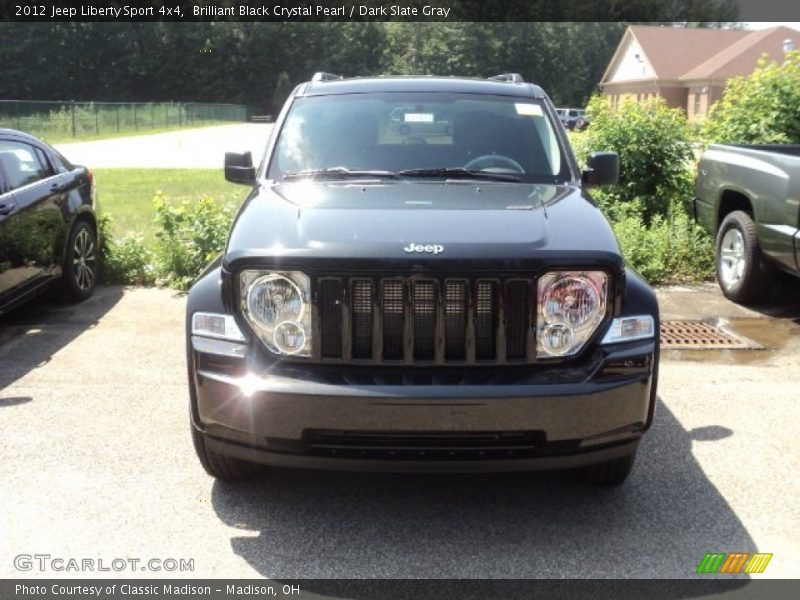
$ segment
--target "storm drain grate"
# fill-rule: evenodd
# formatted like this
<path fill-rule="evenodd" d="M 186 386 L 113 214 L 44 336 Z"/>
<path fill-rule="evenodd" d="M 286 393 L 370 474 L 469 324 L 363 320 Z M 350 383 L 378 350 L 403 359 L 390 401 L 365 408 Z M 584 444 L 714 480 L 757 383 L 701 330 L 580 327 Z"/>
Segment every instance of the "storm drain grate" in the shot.
<path fill-rule="evenodd" d="M 753 343 L 719 327 L 708 323 L 693 321 L 665 321 L 660 324 L 660 344 L 662 348 L 685 349 L 751 349 L 756 347 Z"/>

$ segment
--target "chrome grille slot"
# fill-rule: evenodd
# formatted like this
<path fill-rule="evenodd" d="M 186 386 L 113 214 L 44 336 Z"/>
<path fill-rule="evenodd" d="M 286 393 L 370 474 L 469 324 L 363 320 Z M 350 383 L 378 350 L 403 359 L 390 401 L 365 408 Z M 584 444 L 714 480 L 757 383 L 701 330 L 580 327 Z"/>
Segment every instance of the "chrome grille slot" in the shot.
<path fill-rule="evenodd" d="M 445 299 L 444 314 L 445 356 L 445 360 L 464 360 L 466 356 L 467 292 L 466 281 L 446 281 L 445 286 Z"/>
<path fill-rule="evenodd" d="M 530 287 L 528 283 L 524 281 L 515 280 L 507 282 L 506 295 L 506 355 L 508 359 L 521 359 L 526 357 L 528 332 L 530 325 L 530 313 L 529 309 Z"/>
<path fill-rule="evenodd" d="M 436 285 L 434 281 L 418 281 L 413 284 L 414 343 L 414 359 L 419 360 L 433 360 L 435 351 Z"/>
<path fill-rule="evenodd" d="M 342 294 L 342 282 L 338 279 L 329 278 L 320 280 L 320 291 L 319 310 L 321 341 L 321 353 L 323 357 L 330 358 L 341 357 L 342 343 L 342 308 L 341 304 Z"/>
<path fill-rule="evenodd" d="M 495 281 L 479 280 L 476 285 L 475 300 L 475 340 L 476 360 L 490 360 L 495 358 L 496 346 L 497 288 Z"/>
<path fill-rule="evenodd" d="M 373 301 L 374 289 L 372 280 L 352 280 L 352 300 L 351 304 L 352 316 L 352 357 L 359 359 L 367 359 L 372 357 L 373 315 Z"/>
<path fill-rule="evenodd" d="M 381 305 L 383 328 L 383 358 L 389 360 L 398 360 L 403 358 L 405 317 L 404 312 L 404 282 L 400 280 L 384 280 L 382 284 Z"/>

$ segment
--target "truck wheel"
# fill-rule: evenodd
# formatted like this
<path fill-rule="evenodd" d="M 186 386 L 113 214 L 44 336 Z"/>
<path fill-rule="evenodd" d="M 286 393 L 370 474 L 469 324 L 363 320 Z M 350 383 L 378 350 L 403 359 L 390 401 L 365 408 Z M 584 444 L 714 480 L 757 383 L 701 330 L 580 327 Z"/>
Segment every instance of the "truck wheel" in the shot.
<path fill-rule="evenodd" d="M 92 294 L 96 286 L 98 270 L 98 256 L 97 239 L 94 229 L 86 221 L 78 220 L 69 235 L 62 271 L 62 284 L 67 300 L 74 302 L 78 302 L 88 299 Z"/>
<path fill-rule="evenodd" d="M 205 471 L 211 476 L 219 480 L 231 482 L 246 481 L 252 479 L 255 474 L 255 467 L 250 463 L 221 455 L 208 449 L 205 443 L 205 436 L 191 424 L 190 425 L 194 447 L 199 460 Z"/>
<path fill-rule="evenodd" d="M 754 223 L 750 215 L 742 211 L 734 211 L 727 215 L 720 226 L 717 236 L 715 257 L 717 278 L 723 294 L 729 299 L 738 303 L 747 303 L 755 301 L 764 294 L 769 276 L 769 268 L 764 265 Z"/>
<path fill-rule="evenodd" d="M 615 459 L 587 466 L 580 470 L 580 475 L 583 481 L 591 485 L 600 486 L 617 486 L 623 483 L 630 473 L 635 461 L 636 452 L 634 451 L 628 455 Z"/>

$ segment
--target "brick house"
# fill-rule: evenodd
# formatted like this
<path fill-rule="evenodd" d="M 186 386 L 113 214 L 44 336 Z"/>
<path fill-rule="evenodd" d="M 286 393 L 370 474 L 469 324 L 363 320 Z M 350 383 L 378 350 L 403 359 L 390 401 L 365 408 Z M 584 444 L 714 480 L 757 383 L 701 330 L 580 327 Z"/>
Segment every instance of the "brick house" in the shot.
<path fill-rule="evenodd" d="M 600 84 L 604 94 L 616 105 L 622 98 L 631 97 L 639 100 L 656 95 L 663 97 L 669 106 L 683 109 L 691 120 L 705 117 L 711 105 L 721 97 L 726 81 L 731 77 L 750 74 L 755 68 L 760 57 L 765 54 L 772 60 L 781 62 L 786 50 L 791 48 L 800 36 L 800 31 L 781 26 L 756 31 L 709 29 L 693 29 L 638 25 L 628 27 L 607 68 Z"/>

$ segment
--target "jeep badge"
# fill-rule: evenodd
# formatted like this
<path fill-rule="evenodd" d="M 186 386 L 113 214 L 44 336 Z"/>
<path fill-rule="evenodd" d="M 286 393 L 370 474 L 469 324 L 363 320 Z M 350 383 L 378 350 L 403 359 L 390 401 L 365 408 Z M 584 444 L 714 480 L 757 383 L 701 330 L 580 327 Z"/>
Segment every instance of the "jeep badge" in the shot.
<path fill-rule="evenodd" d="M 427 253 L 436 255 L 442 253 L 444 250 L 444 246 L 437 244 L 428 244 L 426 245 L 410 243 L 407 247 L 404 248 L 404 251 L 408 253 Z"/>

